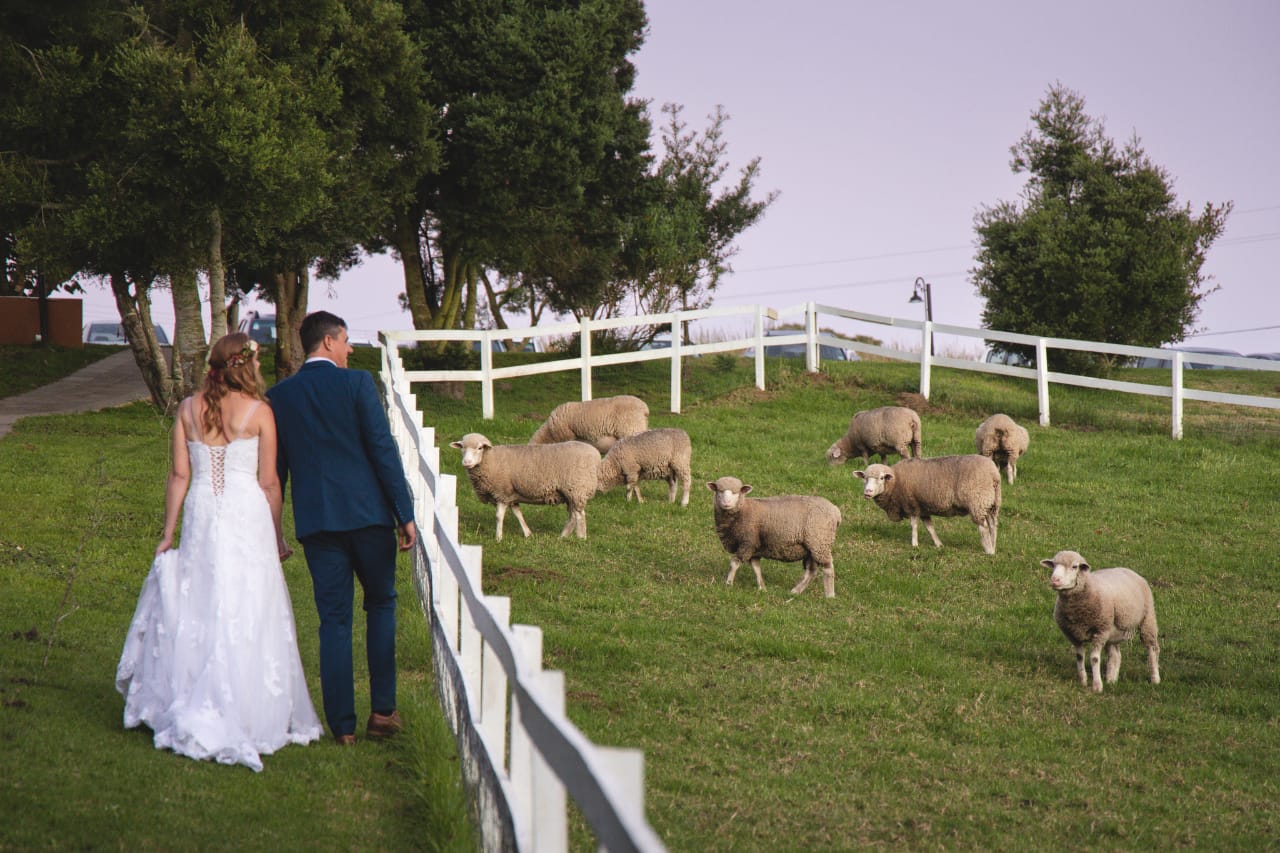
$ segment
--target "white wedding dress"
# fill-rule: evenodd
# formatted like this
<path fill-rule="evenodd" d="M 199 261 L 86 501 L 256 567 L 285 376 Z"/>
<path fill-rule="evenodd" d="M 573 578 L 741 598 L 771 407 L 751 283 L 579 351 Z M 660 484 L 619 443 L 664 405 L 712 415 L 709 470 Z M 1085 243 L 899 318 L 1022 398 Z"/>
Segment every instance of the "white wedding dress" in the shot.
<path fill-rule="evenodd" d="M 125 698 L 124 727 L 146 724 L 154 733 L 155 746 L 195 758 L 262 769 L 261 757 L 290 743 L 305 744 L 321 737 L 322 727 L 311 702 L 299 655 L 292 608 L 278 556 L 276 536 L 267 500 L 258 482 L 258 438 L 237 438 L 222 447 L 188 439 L 192 475 L 184 504 L 180 546 L 157 555 L 143 586 L 116 674 L 116 687 Z M 191 426 L 187 436 L 200 434 Z"/>

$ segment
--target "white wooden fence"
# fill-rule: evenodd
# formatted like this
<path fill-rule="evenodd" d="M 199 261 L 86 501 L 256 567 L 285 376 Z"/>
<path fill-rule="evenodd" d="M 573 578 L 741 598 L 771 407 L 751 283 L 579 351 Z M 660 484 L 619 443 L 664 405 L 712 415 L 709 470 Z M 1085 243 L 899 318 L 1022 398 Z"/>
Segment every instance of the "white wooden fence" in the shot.
<path fill-rule="evenodd" d="M 542 669 L 542 632 L 535 626 L 511 625 L 509 598 L 482 595 L 480 547 L 459 544 L 455 476 L 442 473 L 433 428 L 425 426 L 395 348 L 384 341 L 381 376 L 386 393 L 391 427 L 414 495 L 420 538 L 413 553 L 414 581 L 431 629 L 434 669 L 441 701 L 457 740 L 464 778 L 477 806 L 483 846 L 486 851 L 564 851 L 568 848 L 567 792 L 590 825 L 601 848 L 611 851 L 661 851 L 666 848 L 644 818 L 643 754 L 638 750 L 607 748 L 593 744 L 566 718 L 564 673 Z"/>
<path fill-rule="evenodd" d="M 671 413 L 681 412 L 681 371 L 683 358 L 754 347 L 755 386 L 765 389 L 765 345 L 803 344 L 806 348 L 806 370 L 818 370 L 821 344 L 920 364 L 920 394 L 929 398 L 932 367 L 939 366 L 1016 376 L 1036 380 L 1040 425 L 1050 425 L 1050 383 L 1170 398 L 1172 438 L 1181 439 L 1184 400 L 1193 400 L 1267 408 L 1280 408 L 1280 398 L 1205 391 L 1184 387 L 1184 354 L 1196 362 L 1226 367 L 1280 371 L 1280 362 L 1231 356 L 1204 354 L 1031 335 L 888 317 L 808 302 L 777 310 L 757 305 L 564 323 L 500 330 L 392 331 L 381 335 L 390 346 L 405 342 L 451 340 L 480 342 L 480 369 L 405 371 L 407 382 L 475 381 L 481 384 L 482 416 L 490 420 L 494 415 L 494 382 L 505 379 L 551 372 L 578 371 L 581 375 L 581 399 L 591 400 L 593 367 L 658 359 L 671 359 Z M 1051 349 L 1073 350 L 1131 357 L 1170 358 L 1172 379 L 1170 386 L 1098 378 L 1050 371 L 1047 353 Z M 1016 367 L 936 355 L 931 350 L 934 333 L 1035 347 L 1035 367 Z M 533 338 L 553 338 L 577 334 L 581 343 L 580 354 L 550 361 L 501 367 L 493 365 L 493 342 Z M 597 355 L 591 353 L 591 332 L 614 328 L 669 325 L 671 329 L 671 348 Z M 918 353 L 865 343 L 820 330 L 825 316 L 877 326 L 919 329 L 921 345 Z M 749 319 L 754 332 L 745 337 L 688 345 L 682 343 L 683 331 L 690 322 L 734 317 Z M 804 328 L 791 334 L 765 336 L 765 321 L 802 318 Z"/>

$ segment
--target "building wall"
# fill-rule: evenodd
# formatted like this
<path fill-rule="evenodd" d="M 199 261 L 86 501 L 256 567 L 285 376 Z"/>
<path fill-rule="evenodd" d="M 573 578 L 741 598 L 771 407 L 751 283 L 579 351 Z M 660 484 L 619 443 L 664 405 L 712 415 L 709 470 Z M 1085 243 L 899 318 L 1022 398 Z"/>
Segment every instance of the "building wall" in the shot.
<path fill-rule="evenodd" d="M 32 344 L 40 330 L 39 299 L 35 297 L 5 296 L 0 298 L 0 344 Z M 67 298 L 49 298 L 47 302 L 49 314 L 49 343 L 70 348 L 82 348 L 82 300 Z"/>

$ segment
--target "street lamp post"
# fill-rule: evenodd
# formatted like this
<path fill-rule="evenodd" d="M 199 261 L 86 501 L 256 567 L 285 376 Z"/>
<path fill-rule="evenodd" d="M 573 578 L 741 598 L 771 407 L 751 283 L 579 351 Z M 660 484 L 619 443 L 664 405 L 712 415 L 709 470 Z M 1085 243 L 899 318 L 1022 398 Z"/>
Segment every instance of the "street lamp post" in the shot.
<path fill-rule="evenodd" d="M 913 293 L 908 303 L 919 303 L 923 301 L 925 305 L 925 318 L 927 322 L 932 323 L 932 313 L 931 284 L 927 282 L 921 277 L 916 277 L 913 287 Z M 931 355 L 935 355 L 936 351 L 932 330 L 930 336 L 930 347 Z"/>

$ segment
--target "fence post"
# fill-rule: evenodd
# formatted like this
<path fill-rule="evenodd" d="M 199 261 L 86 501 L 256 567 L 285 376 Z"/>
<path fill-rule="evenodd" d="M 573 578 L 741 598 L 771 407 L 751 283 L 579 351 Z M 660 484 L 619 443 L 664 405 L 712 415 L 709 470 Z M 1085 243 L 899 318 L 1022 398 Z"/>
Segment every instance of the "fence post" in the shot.
<path fill-rule="evenodd" d="M 531 739 L 522 724 L 518 702 L 511 702 L 509 775 L 512 789 L 512 814 L 520 850 L 532 850 L 533 828 L 534 750 Z M 542 670 L 543 632 L 539 626 L 518 624 L 511 627 L 515 645 L 513 651 L 517 658 L 517 669 L 532 678 Z"/>
<path fill-rule="evenodd" d="M 1047 427 L 1050 423 L 1050 410 L 1047 347 L 1045 338 L 1038 338 L 1036 347 L 1037 390 L 1040 426 Z"/>
<path fill-rule="evenodd" d="M 755 333 L 755 382 L 757 389 L 765 390 L 764 355 L 764 335 L 763 331 L 764 311 L 763 306 L 757 306 L 756 311 L 754 335 Z"/>
<path fill-rule="evenodd" d="M 670 315 L 671 339 L 671 359 L 670 363 L 671 373 L 670 412 L 678 415 L 681 411 L 682 379 L 682 355 L 683 319 L 679 313 L 674 313 Z"/>
<path fill-rule="evenodd" d="M 494 416 L 493 372 L 492 332 L 486 330 L 480 343 L 481 347 L 480 358 L 481 371 L 482 419 L 491 420 Z"/>
<path fill-rule="evenodd" d="M 531 850 L 540 851 L 564 851 L 568 849 L 567 797 L 564 785 L 542 756 L 535 751 L 533 757 L 533 842 Z M 565 716 L 565 674 L 560 670 L 544 670 L 530 680 L 532 688 L 537 690 L 539 699 L 548 713 L 560 717 Z"/>
<path fill-rule="evenodd" d="M 930 395 L 932 352 L 932 324 L 931 320 L 925 320 L 922 329 L 921 371 L 920 376 L 920 393 L 927 400 Z"/>
<path fill-rule="evenodd" d="M 486 642 L 482 659 L 480 694 L 480 717 L 478 726 L 496 766 L 502 766 L 506 745 L 508 679 L 500 661 Z M 510 619 L 510 598 L 505 596 L 484 596 L 485 605 L 499 625 L 508 627 Z"/>
<path fill-rule="evenodd" d="M 589 320 L 584 318 L 580 323 L 580 352 L 582 361 L 581 376 L 581 400 L 585 402 L 592 399 L 591 333 Z"/>
<path fill-rule="evenodd" d="M 1183 403 L 1183 372 L 1184 360 L 1182 351 L 1174 351 L 1172 361 L 1172 438 L 1179 441 L 1182 437 Z"/>
<path fill-rule="evenodd" d="M 806 338 L 805 359 L 807 372 L 817 372 L 819 368 L 818 362 L 817 323 L 817 315 L 815 303 L 811 301 L 806 303 L 805 310 L 805 326 Z"/>
<path fill-rule="evenodd" d="M 463 679 L 472 707 L 477 707 L 480 698 L 482 666 L 482 635 L 475 626 L 470 607 L 466 606 L 465 601 L 460 601 L 459 618 L 459 631 L 457 648 Z M 466 576 L 475 590 L 482 589 L 482 547 L 462 544 L 459 548 Z"/>

